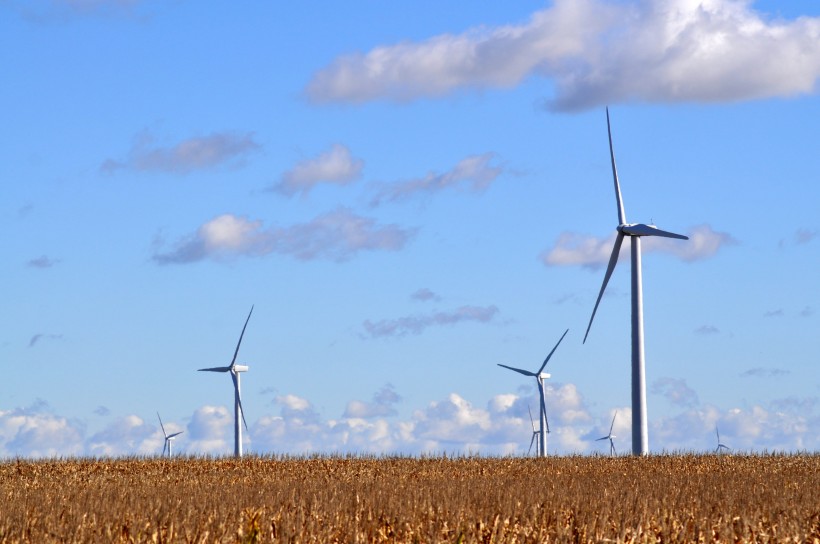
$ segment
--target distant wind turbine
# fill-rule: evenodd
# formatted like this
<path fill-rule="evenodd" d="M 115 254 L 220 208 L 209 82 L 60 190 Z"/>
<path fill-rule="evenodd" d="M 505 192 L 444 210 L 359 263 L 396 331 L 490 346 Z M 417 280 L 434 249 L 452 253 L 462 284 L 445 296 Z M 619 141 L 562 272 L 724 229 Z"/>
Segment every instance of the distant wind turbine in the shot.
<path fill-rule="evenodd" d="M 249 367 L 244 365 L 237 365 L 236 361 L 239 350 L 246 327 L 253 311 L 253 306 L 252 306 L 242 330 L 233 358 L 229 366 L 198 369 L 199 371 L 220 372 L 229 372 L 233 381 L 235 396 L 235 457 L 242 457 L 242 429 L 240 423 L 240 418 L 247 431 L 248 428 L 245 419 L 244 412 L 241 401 L 240 388 L 240 373 L 249 371 Z"/>
<path fill-rule="evenodd" d="M 594 307 L 584 339 L 585 343 L 599 304 L 617 262 L 624 237 L 629 235 L 631 242 L 631 296 L 632 362 L 631 366 L 632 410 L 632 454 L 645 456 L 648 452 L 648 429 L 646 403 L 646 391 L 642 289 L 641 258 L 641 236 L 656 236 L 687 240 L 688 237 L 659 229 L 653 225 L 638 223 L 627 223 L 624 211 L 613 149 L 608 107 L 606 111 L 611 161 L 618 216 L 617 236 L 600 291 Z"/>
<path fill-rule="evenodd" d="M 175 437 L 183 433 L 184 431 L 173 433 L 169 435 L 165 430 L 160 416 L 157 411 L 157 414 L 165 439 L 162 455 L 164 456 L 167 448 L 168 455 L 169 459 L 172 455 L 172 443 Z"/>
<path fill-rule="evenodd" d="M 721 450 L 731 451 L 731 449 L 727 446 L 722 443 L 720 438 L 719 431 L 717 426 L 716 424 L 717 446 L 714 453 L 719 454 L 723 451 Z"/>
<path fill-rule="evenodd" d="M 536 447 L 536 456 L 538 456 L 539 450 L 539 444 L 535 442 L 537 438 L 540 434 L 540 431 L 535 429 L 534 421 L 532 416 L 530 407 L 528 405 L 528 410 L 531 422 L 532 430 L 533 431 L 530 445 L 528 451 L 528 456 L 530 455 L 532 448 L 535 443 Z"/>
<path fill-rule="evenodd" d="M 546 435 L 549 431 L 546 411 L 545 398 L 545 389 L 544 380 L 549 378 L 550 374 L 543 373 L 543 371 L 556 349 L 568 332 L 568 328 L 558 342 L 546 358 L 537 372 L 533 372 L 501 364 L 499 366 L 515 371 L 526 376 L 535 377 L 538 384 L 538 388 L 540 397 L 540 415 L 539 438 L 539 454 L 542 458 L 546 456 L 547 448 Z"/>
<path fill-rule="evenodd" d="M 617 415 L 617 410 L 613 416 L 613 417 L 610 429 L 608 435 L 595 440 L 598 441 L 609 440 L 610 444 L 610 455 L 612 456 L 616 455 L 616 452 L 614 444 L 614 439 L 616 436 L 612 434 L 614 426 L 614 422 Z"/>

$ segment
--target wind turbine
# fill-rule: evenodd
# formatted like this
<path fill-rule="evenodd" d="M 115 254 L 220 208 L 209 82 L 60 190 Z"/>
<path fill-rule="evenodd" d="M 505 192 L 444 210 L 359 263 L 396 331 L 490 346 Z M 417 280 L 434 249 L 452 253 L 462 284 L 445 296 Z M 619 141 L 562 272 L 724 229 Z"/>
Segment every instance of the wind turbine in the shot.
<path fill-rule="evenodd" d="M 610 443 L 610 455 L 612 456 L 616 455 L 616 451 L 614 445 L 614 441 L 613 439 L 617 437 L 612 433 L 614 426 L 614 422 L 617 415 L 617 410 L 613 416 L 613 417 L 610 429 L 608 435 L 595 440 L 597 441 L 606 440 L 608 439 Z"/>
<path fill-rule="evenodd" d="M 559 345 L 568 332 L 568 328 L 558 342 L 546 358 L 537 372 L 533 372 L 501 364 L 499 366 L 506 368 L 527 376 L 535 377 L 538 384 L 538 388 L 540 397 L 540 415 L 539 438 L 539 448 L 538 452 L 541 457 L 545 457 L 547 449 L 546 440 L 546 435 L 549 431 L 545 402 L 545 389 L 544 380 L 549 378 L 551 374 L 543 373 L 544 368 Z"/>
<path fill-rule="evenodd" d="M 722 450 L 732 451 L 731 450 L 728 446 L 727 446 L 722 443 L 720 438 L 719 431 L 717 426 L 716 424 L 717 446 L 714 453 L 719 454 L 720 454 Z"/>
<path fill-rule="evenodd" d="M 162 455 L 164 456 L 167 448 L 169 459 L 172 455 L 172 443 L 175 437 L 183 433 L 184 431 L 173 433 L 169 435 L 165 430 L 160 416 L 157 411 L 157 415 L 164 435 L 165 439 Z"/>
<path fill-rule="evenodd" d="M 612 170 L 614 181 L 618 217 L 617 236 L 600 291 L 593 310 L 584 339 L 585 343 L 599 304 L 617 262 L 624 237 L 629 235 L 631 242 L 631 325 L 632 355 L 631 359 L 632 435 L 632 454 L 645 456 L 648 452 L 648 427 L 646 405 L 646 391 L 642 289 L 641 258 L 641 236 L 656 236 L 687 240 L 686 236 L 662 230 L 650 224 L 634 223 L 627 223 L 624 211 L 613 149 L 608 107 L 606 111 Z"/>
<path fill-rule="evenodd" d="M 528 451 L 528 456 L 530 455 L 532 448 L 535 443 L 536 446 L 536 451 L 537 457 L 539 450 L 538 445 L 536 442 L 537 437 L 540 435 L 540 431 L 536 430 L 529 405 L 528 406 L 528 410 L 531 422 L 533 432 L 530 445 Z"/>
<path fill-rule="evenodd" d="M 242 431 L 240 423 L 240 418 L 247 431 L 248 428 L 245 419 L 244 412 L 241 401 L 240 388 L 240 373 L 249 371 L 249 367 L 245 365 L 237 365 L 236 360 L 243 336 L 249 320 L 253 311 L 253 306 L 252 306 L 242 330 L 233 358 L 229 366 L 198 369 L 199 371 L 220 372 L 229 372 L 233 381 L 235 396 L 235 457 L 242 457 Z"/>

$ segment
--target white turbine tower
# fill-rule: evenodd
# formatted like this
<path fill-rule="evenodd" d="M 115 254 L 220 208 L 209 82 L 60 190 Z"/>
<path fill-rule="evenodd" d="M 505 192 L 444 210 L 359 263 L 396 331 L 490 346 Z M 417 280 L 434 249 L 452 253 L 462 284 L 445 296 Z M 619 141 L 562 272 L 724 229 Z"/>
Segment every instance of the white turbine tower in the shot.
<path fill-rule="evenodd" d="M 164 456 L 167 448 L 168 455 L 169 459 L 172 455 L 172 443 L 175 437 L 183 433 L 184 431 L 173 433 L 169 435 L 165 430 L 160 416 L 157 411 L 157 414 L 165 439 L 162 455 Z"/>
<path fill-rule="evenodd" d="M 610 456 L 616 455 L 616 452 L 614 444 L 614 439 L 616 436 L 612 434 L 614 426 L 615 419 L 617 415 L 617 410 L 613 416 L 613 417 L 610 429 L 608 435 L 595 440 L 598 441 L 609 440 L 610 444 Z"/>
<path fill-rule="evenodd" d="M 539 453 L 539 444 L 535 442 L 541 432 L 535 428 L 534 422 L 529 405 L 528 410 L 531 422 L 532 430 L 533 431 L 530 445 L 528 451 L 527 455 L 529 456 L 531 452 L 532 448 L 535 443 L 536 446 L 536 457 Z"/>
<path fill-rule="evenodd" d="M 541 457 L 546 457 L 547 447 L 546 435 L 549 431 L 545 402 L 545 389 L 544 380 L 549 378 L 550 374 L 543 373 L 544 368 L 559 345 L 568 332 L 568 328 L 558 342 L 546 358 L 537 372 L 533 372 L 501 364 L 499 366 L 506 368 L 527 376 L 535 377 L 538 384 L 538 388 L 540 397 L 540 415 L 539 438 L 539 445 L 538 452 Z"/>
<path fill-rule="evenodd" d="M 237 365 L 236 362 L 237 357 L 244 333 L 253 310 L 252 306 L 242 330 L 231 364 L 225 367 L 216 367 L 199 369 L 199 371 L 220 372 L 229 372 L 233 381 L 235 396 L 235 456 L 242 457 L 242 431 L 240 423 L 240 418 L 247 431 L 248 428 L 245 419 L 244 412 L 241 401 L 240 388 L 240 373 L 249 371 L 249 367 L 244 365 Z"/>
<path fill-rule="evenodd" d="M 731 449 L 727 446 L 722 443 L 720 437 L 718 428 L 716 425 L 717 445 L 717 446 L 714 453 L 719 454 L 723 451 L 721 450 L 731 451 Z"/>
<path fill-rule="evenodd" d="M 606 109 L 611 160 L 618 216 L 617 236 L 600 291 L 593 310 L 584 339 L 585 343 L 599 304 L 617 262 L 624 237 L 629 235 L 631 242 L 631 303 L 632 355 L 631 359 L 632 421 L 632 454 L 645 456 L 648 452 L 648 427 L 646 405 L 646 386 L 645 369 L 641 261 L 641 236 L 656 236 L 687 240 L 686 236 L 661 230 L 652 225 L 637 223 L 627 223 L 624 211 L 613 149 L 608 108 Z"/>

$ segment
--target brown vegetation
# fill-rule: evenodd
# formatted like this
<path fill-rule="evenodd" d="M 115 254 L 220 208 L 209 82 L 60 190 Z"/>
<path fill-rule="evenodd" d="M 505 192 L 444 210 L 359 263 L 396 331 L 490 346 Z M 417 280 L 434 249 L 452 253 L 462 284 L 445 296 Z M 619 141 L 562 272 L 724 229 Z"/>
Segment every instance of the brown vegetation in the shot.
<path fill-rule="evenodd" d="M 62 460 L 37 461 L 9 460 L 0 463 L 0 542 L 455 542 L 820 542 L 820 455 L 713 456 L 668 455 L 643 458 L 566 457 L 541 459 L 515 458 L 306 458 Z"/>

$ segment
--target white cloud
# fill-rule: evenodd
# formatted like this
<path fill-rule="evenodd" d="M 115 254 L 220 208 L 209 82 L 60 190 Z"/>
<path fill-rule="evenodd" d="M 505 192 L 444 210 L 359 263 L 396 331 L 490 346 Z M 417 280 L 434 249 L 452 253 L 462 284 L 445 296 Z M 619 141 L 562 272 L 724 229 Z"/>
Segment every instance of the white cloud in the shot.
<path fill-rule="evenodd" d="M 460 89 L 510 88 L 535 75 L 552 80 L 557 95 L 548 103 L 552 109 L 575 110 L 621 102 L 722 102 L 815 93 L 820 72 L 820 18 L 804 16 L 794 20 L 775 19 L 755 10 L 749 0 L 650 0 L 617 2 L 612 0 L 556 0 L 553 5 L 534 13 L 527 23 L 490 28 L 482 26 L 457 35 L 443 34 L 421 42 L 379 46 L 366 53 L 343 55 L 315 74 L 304 91 L 316 103 L 336 102 L 357 103 L 380 99 L 403 101 L 447 95 Z"/>
<path fill-rule="evenodd" d="M 100 167 L 101 172 L 109 174 L 125 169 L 141 172 L 161 172 L 179 174 L 186 174 L 192 171 L 213 168 L 228 163 L 240 165 L 243 158 L 252 152 L 259 150 L 261 146 L 255 141 L 252 133 L 217 132 L 206 136 L 189 138 L 169 147 L 156 147 L 152 136 L 145 134 L 140 136 L 130 150 L 128 158 L 123 161 L 111 159 L 104 161 Z"/>
<path fill-rule="evenodd" d="M 377 417 L 383 417 L 395 415 L 397 412 L 394 405 L 401 400 L 401 396 L 397 394 L 392 384 L 387 384 L 375 393 L 371 402 L 367 402 L 355 400 L 349 402 L 342 417 L 348 418 L 371 419 Z"/>
<path fill-rule="evenodd" d="M 45 402 L 37 401 L 31 407 L 0 410 L 0 457 L 22 456 L 27 457 L 50 457 L 79 455 L 83 454 L 83 442 L 84 428 L 81 423 L 53 414 Z"/>
<path fill-rule="evenodd" d="M 353 157 L 346 146 L 339 144 L 334 144 L 329 150 L 312 159 L 307 159 L 298 163 L 290 170 L 284 173 L 279 182 L 272 186 L 271 190 L 278 192 L 287 196 L 292 196 L 298 192 L 305 196 L 314 187 L 320 183 L 346 185 L 360 178 L 364 165 L 364 161 Z"/>
<path fill-rule="evenodd" d="M 670 403 L 681 406 L 696 406 L 699 402 L 697 393 L 689 387 L 685 380 L 677 378 L 663 377 L 654 381 L 651 388 L 651 393 L 655 394 L 659 394 L 666 398 Z"/>
<path fill-rule="evenodd" d="M 234 420 L 233 416 L 225 406 L 213 406 L 205 405 L 195 410 L 187 426 L 187 434 L 184 446 L 185 451 L 192 453 L 200 453 L 222 455 L 232 453 L 234 448 L 234 438 L 233 434 Z"/>
<path fill-rule="evenodd" d="M 389 319 L 373 322 L 366 320 L 363 324 L 366 333 L 371 337 L 403 336 L 409 333 L 419 334 L 431 326 L 451 325 L 461 322 L 467 322 L 471 321 L 485 323 L 490 321 L 500 312 L 495 305 L 485 307 L 471 306 L 463 306 L 448 312 L 438 312 L 426 315 L 402 317 L 395 319 Z"/>
<path fill-rule="evenodd" d="M 348 260 L 360 251 L 396 251 L 402 249 L 414 234 L 413 229 L 404 229 L 394 224 L 382 226 L 377 225 L 374 219 L 359 216 L 344 207 L 334 211 L 318 216 L 309 222 L 286 227 L 263 229 L 262 221 L 229 214 L 223 214 L 201 225 L 194 233 L 180 239 L 173 248 L 164 252 L 156 251 L 152 259 L 159 264 L 182 264 L 200 261 L 205 259 L 222 260 L 240 257 L 259 257 L 274 253 L 292 256 L 300 260 L 327 259 L 337 261 Z"/>
<path fill-rule="evenodd" d="M 545 266 L 580 266 L 591 269 L 599 269 L 608 263 L 617 234 L 615 233 L 606 238 L 600 238 L 569 232 L 562 232 L 552 248 L 542 252 L 540 257 Z M 727 233 L 715 231 L 708 225 L 699 225 L 689 229 L 686 234 L 690 240 L 676 240 L 654 236 L 642 237 L 641 250 L 643 254 L 655 252 L 670 254 L 685 262 L 693 262 L 710 258 L 723 248 L 738 243 Z M 621 247 L 620 262 L 629 250 L 630 244 L 625 240 Z"/>
<path fill-rule="evenodd" d="M 484 190 L 504 172 L 504 167 L 490 164 L 496 157 L 494 153 L 485 153 L 480 155 L 469 156 L 463 159 L 451 169 L 442 173 L 431 172 L 421 178 L 407 180 L 393 183 L 383 184 L 371 201 L 371 205 L 376 206 L 384 202 L 391 202 L 408 199 L 420 194 L 432 194 L 450 188 L 456 188 L 465 187 L 473 192 L 479 192 Z"/>
<path fill-rule="evenodd" d="M 130 415 L 118 418 L 104 429 L 90 437 L 86 444 L 86 452 L 91 455 L 99 457 L 104 456 L 117 456 L 138 454 L 145 455 L 157 455 L 161 453 L 164 439 L 158 426 L 147 424 L 137 415 Z"/>

